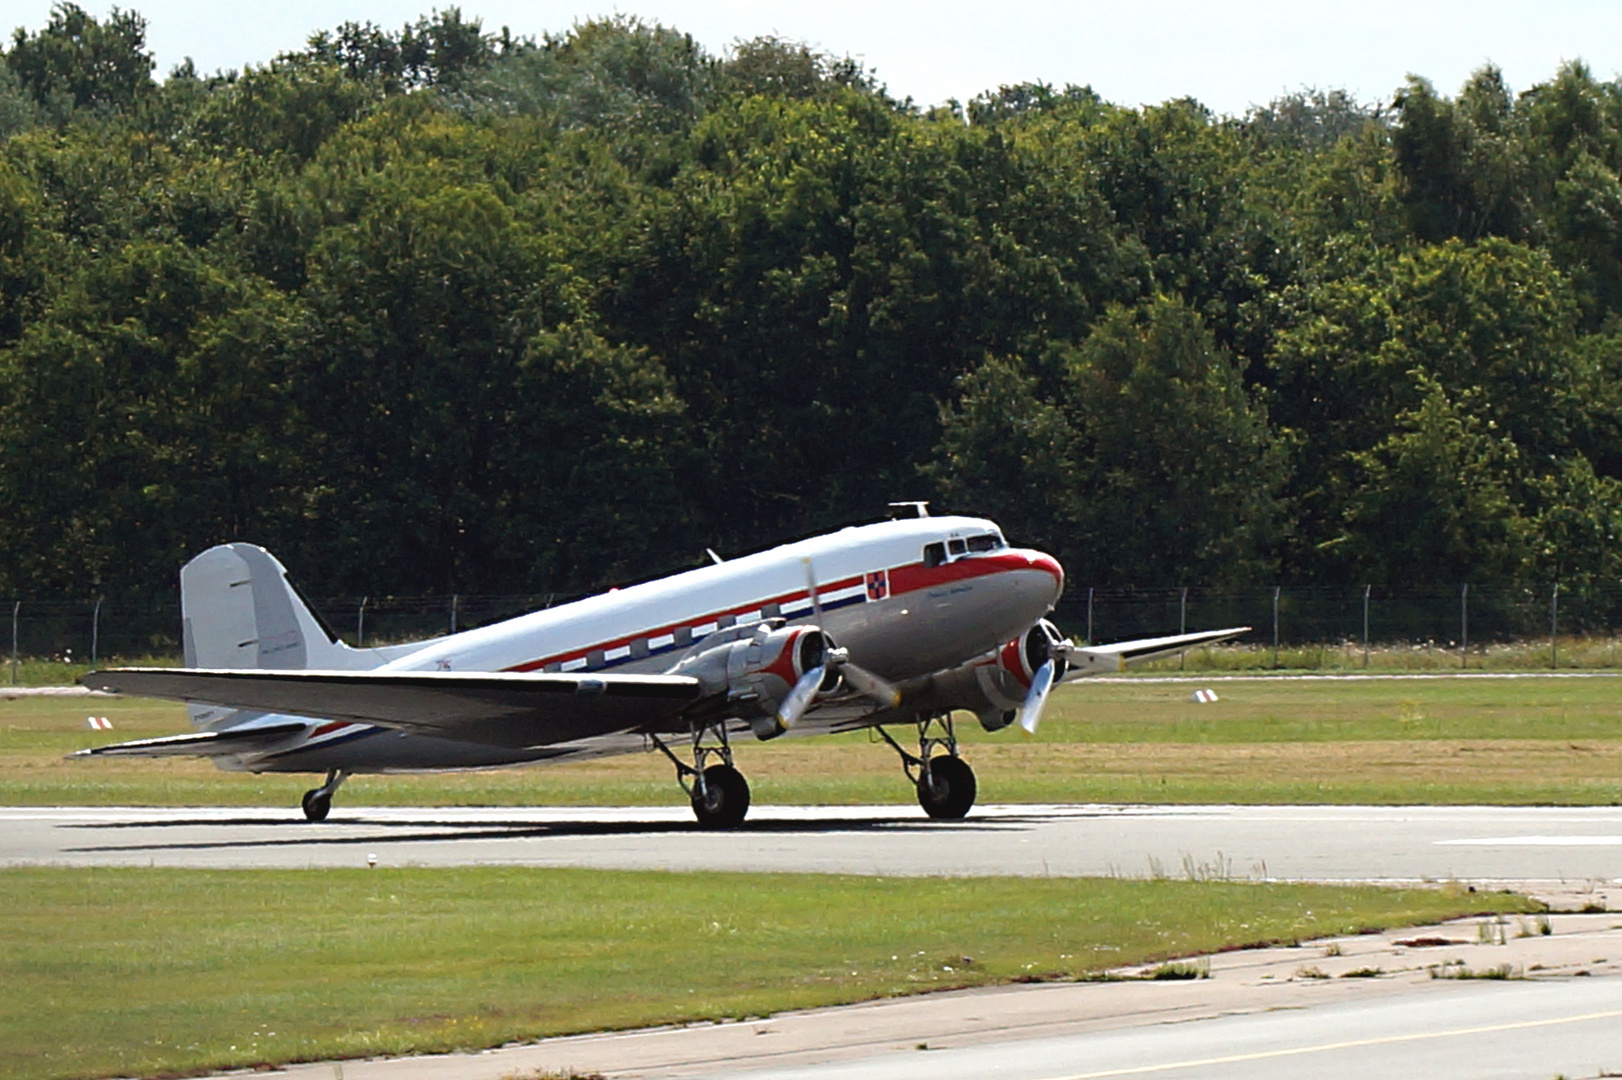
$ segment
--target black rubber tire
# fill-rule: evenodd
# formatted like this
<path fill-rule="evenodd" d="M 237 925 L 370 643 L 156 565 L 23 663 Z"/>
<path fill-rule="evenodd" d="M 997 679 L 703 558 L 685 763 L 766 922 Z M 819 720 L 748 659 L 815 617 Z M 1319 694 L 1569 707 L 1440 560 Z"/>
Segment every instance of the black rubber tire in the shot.
<path fill-rule="evenodd" d="M 750 805 L 750 789 L 745 777 L 734 767 L 722 764 L 709 767 L 704 773 L 707 798 L 695 797 L 692 801 L 693 810 L 701 828 L 710 829 L 733 829 L 742 825 Z"/>
<path fill-rule="evenodd" d="M 313 789 L 304 794 L 301 803 L 302 809 L 305 816 L 310 822 L 320 822 L 326 819 L 331 808 L 332 798 L 330 794 L 323 793 L 320 789 Z"/>
<path fill-rule="evenodd" d="M 977 792 L 977 784 L 971 767 L 958 757 L 939 756 L 929 759 L 928 768 L 933 782 L 920 782 L 917 786 L 919 803 L 931 819 L 938 820 L 959 820 L 965 817 L 974 803 Z"/>

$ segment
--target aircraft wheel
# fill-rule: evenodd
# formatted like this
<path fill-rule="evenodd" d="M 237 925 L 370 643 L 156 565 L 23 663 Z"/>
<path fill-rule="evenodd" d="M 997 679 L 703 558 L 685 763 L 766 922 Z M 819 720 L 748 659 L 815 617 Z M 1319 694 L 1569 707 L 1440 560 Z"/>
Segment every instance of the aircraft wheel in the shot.
<path fill-rule="evenodd" d="M 964 818 L 974 803 L 977 791 L 975 776 L 970 766 L 960 758 L 949 756 L 938 756 L 930 759 L 928 766 L 928 777 L 917 785 L 919 803 L 931 819 L 940 820 L 958 820 Z"/>
<path fill-rule="evenodd" d="M 301 803 L 303 813 L 310 822 L 319 822 L 325 820 L 331 808 L 332 796 L 320 789 L 313 789 L 304 794 Z"/>
<path fill-rule="evenodd" d="M 748 784 L 742 773 L 730 765 L 720 764 L 709 767 L 704 773 L 705 795 L 692 800 L 693 810 L 701 827 L 708 829 L 729 829 L 739 827 L 743 822 L 750 804 L 750 792 Z"/>

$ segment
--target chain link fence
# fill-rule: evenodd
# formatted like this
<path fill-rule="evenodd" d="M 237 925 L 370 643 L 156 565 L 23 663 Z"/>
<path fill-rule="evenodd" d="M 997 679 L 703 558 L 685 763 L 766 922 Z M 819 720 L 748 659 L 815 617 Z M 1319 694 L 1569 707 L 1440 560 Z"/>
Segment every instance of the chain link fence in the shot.
<path fill-rule="evenodd" d="M 1362 643 L 1476 643 L 1546 640 L 1553 634 L 1610 635 L 1622 626 L 1622 587 L 1574 589 L 1546 584 L 1504 587 L 1449 586 L 1398 590 L 1379 586 L 1283 586 L 1256 590 L 1072 588 L 1062 599 L 1055 616 L 1068 632 L 1096 642 L 1239 625 L 1255 628 L 1248 640 L 1289 645 Z"/>
<path fill-rule="evenodd" d="M 1333 646 L 1341 649 L 1405 644 L 1452 648 L 1554 641 L 1557 636 L 1613 637 L 1622 631 L 1622 586 L 1571 588 L 1548 584 L 1503 587 L 1442 586 L 1430 588 L 1291 586 L 1245 590 L 1186 588 L 1135 589 L 1071 587 L 1059 604 L 1054 619 L 1074 639 L 1102 642 L 1240 625 L 1254 628 L 1243 640 L 1255 648 Z M 80 600 L 9 600 L 3 610 L 10 618 L 7 657 L 99 662 L 117 658 L 180 656 L 180 615 L 178 598 L 140 603 L 100 598 Z M 351 644 L 372 645 L 425 638 L 487 624 L 576 598 L 555 594 L 313 598 L 311 604 L 336 635 Z"/>
<path fill-rule="evenodd" d="M 104 661 L 122 657 L 179 657 L 181 652 L 181 616 L 179 598 L 137 603 L 104 598 L 81 600 L 6 600 L 3 612 L 10 617 L 7 658 Z M 311 607 L 334 635 L 351 644 L 374 645 L 421 639 L 492 623 L 574 598 L 550 594 L 310 598 Z"/>

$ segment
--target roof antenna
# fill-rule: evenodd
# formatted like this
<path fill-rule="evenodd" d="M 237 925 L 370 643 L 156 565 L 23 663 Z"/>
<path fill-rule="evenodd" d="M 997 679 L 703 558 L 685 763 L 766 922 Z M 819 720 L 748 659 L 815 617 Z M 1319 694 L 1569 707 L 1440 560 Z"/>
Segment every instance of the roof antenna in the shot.
<path fill-rule="evenodd" d="M 906 515 L 900 512 L 910 507 L 914 512 L 913 516 L 920 518 L 929 517 L 928 501 L 898 501 L 887 504 L 892 509 L 891 519 L 899 519 Z"/>
<path fill-rule="evenodd" d="M 706 547 L 705 551 L 714 564 L 718 565 L 726 561 L 711 548 Z"/>

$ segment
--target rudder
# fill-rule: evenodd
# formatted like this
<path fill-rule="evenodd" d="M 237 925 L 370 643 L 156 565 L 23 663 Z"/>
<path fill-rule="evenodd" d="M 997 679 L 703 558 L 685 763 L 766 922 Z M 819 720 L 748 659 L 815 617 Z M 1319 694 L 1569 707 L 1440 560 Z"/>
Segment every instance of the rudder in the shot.
<path fill-rule="evenodd" d="M 291 583 L 283 565 L 265 549 L 252 544 L 239 542 L 219 545 L 204 551 L 185 565 L 180 572 L 185 666 L 200 668 L 370 670 L 419 649 L 425 642 L 377 648 L 353 648 L 339 640 L 311 609 Z"/>

